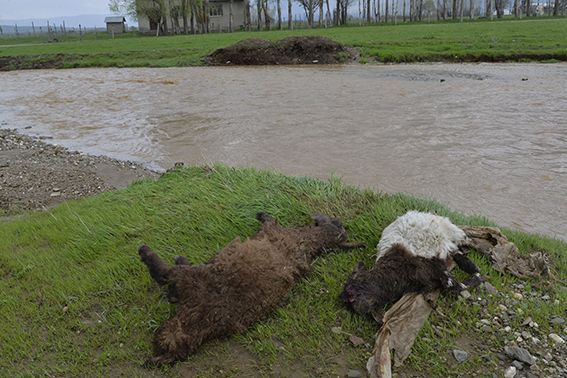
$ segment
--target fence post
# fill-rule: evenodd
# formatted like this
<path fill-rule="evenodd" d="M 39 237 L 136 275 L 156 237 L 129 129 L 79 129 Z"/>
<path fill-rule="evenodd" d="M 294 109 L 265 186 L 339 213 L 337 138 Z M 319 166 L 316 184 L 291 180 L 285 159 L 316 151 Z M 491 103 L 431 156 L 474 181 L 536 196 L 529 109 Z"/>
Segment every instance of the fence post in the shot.
<path fill-rule="evenodd" d="M 35 37 L 35 26 L 33 21 L 32 23 L 32 32 Z"/>

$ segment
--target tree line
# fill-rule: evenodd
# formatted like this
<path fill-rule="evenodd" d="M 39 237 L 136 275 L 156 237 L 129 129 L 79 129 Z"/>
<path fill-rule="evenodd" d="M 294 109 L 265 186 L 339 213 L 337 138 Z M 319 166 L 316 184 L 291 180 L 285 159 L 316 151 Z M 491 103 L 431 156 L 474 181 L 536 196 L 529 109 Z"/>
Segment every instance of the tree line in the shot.
<path fill-rule="evenodd" d="M 564 15 L 567 7 L 567 0 L 547 0 L 542 3 L 534 0 L 357 0 L 337 0 L 331 5 L 330 0 L 243 0 L 245 26 L 246 30 L 294 29 L 292 1 L 295 1 L 303 12 L 301 16 L 307 27 L 341 26 L 354 19 L 361 23 L 393 23 L 410 21 L 414 22 L 433 19 L 442 20 L 462 20 L 466 17 L 472 19 L 477 17 L 502 18 L 508 10 L 515 17 L 530 17 L 538 15 L 550 15 L 555 16 Z M 165 33 L 171 34 L 180 33 L 210 33 L 210 17 L 216 4 L 210 4 L 209 0 L 109 0 L 109 8 L 112 12 L 128 15 L 134 19 L 142 15 L 150 21 L 150 30 L 156 30 L 156 34 Z M 229 4 L 229 31 L 233 31 L 233 16 L 234 0 L 227 0 Z M 287 26 L 283 20 L 282 1 L 287 2 Z M 358 8 L 358 16 L 356 13 L 355 4 Z"/>

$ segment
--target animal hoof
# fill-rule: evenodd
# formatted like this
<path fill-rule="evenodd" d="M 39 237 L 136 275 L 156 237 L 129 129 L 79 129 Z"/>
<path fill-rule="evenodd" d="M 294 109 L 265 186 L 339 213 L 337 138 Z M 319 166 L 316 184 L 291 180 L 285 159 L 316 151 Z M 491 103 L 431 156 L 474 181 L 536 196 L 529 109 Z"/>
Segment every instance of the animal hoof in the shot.
<path fill-rule="evenodd" d="M 143 245 L 139 247 L 138 251 L 139 255 L 143 257 L 144 256 L 148 254 L 151 250 L 147 245 Z"/>
<path fill-rule="evenodd" d="M 267 213 L 265 212 L 258 212 L 256 215 L 256 219 L 261 222 L 264 223 L 273 220 L 273 217 Z"/>

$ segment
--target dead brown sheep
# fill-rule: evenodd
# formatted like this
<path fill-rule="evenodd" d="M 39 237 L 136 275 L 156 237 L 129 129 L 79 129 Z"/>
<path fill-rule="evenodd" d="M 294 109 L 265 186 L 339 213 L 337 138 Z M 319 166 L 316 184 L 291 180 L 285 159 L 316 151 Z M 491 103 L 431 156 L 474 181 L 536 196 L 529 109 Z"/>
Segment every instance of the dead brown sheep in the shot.
<path fill-rule="evenodd" d="M 323 216 L 314 217 L 315 225 L 296 228 L 283 228 L 271 216 L 260 212 L 256 218 L 262 222 L 262 227 L 255 236 L 244 241 L 236 239 L 230 243 L 206 264 L 191 266 L 185 258 L 177 257 L 175 266 L 167 265 L 147 246 L 140 247 L 139 251 L 142 261 L 146 264 L 153 279 L 160 285 L 168 285 L 168 301 L 178 304 L 176 314 L 156 331 L 153 341 L 154 356 L 146 362 L 146 366 L 169 364 L 185 359 L 207 340 L 243 331 L 258 321 L 265 318 L 286 300 L 293 284 L 310 271 L 312 261 L 325 250 L 336 248 L 348 249 L 363 246 L 356 243 L 347 243 L 347 234 L 339 220 Z"/>

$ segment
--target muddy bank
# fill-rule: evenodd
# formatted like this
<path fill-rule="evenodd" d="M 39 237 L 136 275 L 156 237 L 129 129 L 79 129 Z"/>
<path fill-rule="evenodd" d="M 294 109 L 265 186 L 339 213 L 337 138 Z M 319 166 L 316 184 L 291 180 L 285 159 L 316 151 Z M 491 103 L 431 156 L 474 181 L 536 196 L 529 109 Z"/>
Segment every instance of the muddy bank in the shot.
<path fill-rule="evenodd" d="M 347 48 L 335 41 L 322 37 L 289 37 L 276 41 L 271 41 L 259 39 L 247 39 L 225 48 L 218 49 L 202 60 L 207 64 L 212 65 L 277 65 L 306 64 L 337 64 L 349 62 L 355 60 L 357 54 L 354 49 Z"/>
<path fill-rule="evenodd" d="M 63 54 L 47 54 L 45 55 L 36 55 L 14 56 L 6 56 L 0 57 L 0 71 L 20 70 L 29 69 L 59 69 L 65 67 L 65 61 L 71 58 L 75 59 L 75 56 Z"/>
<path fill-rule="evenodd" d="M 134 181 L 144 178 L 157 177 L 157 173 L 150 171 L 135 163 L 81 154 L 77 152 L 70 151 L 65 148 L 48 144 L 36 139 L 18 134 L 15 130 L 0 129 L 0 212 L 12 213 L 20 211 L 47 208 L 69 199 L 74 199 L 115 189 L 125 187 Z"/>

